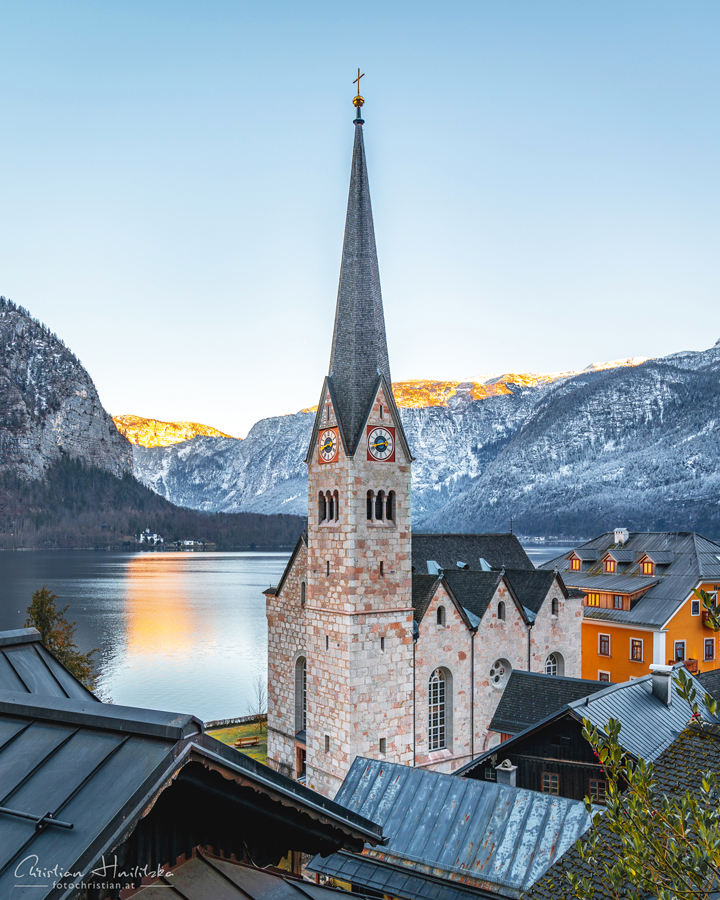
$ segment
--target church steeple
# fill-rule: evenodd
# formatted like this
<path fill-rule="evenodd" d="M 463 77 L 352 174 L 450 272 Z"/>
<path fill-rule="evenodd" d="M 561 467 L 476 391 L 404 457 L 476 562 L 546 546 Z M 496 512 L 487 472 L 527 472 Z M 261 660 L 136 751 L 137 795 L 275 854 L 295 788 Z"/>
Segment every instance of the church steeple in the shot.
<path fill-rule="evenodd" d="M 358 70 L 358 93 L 353 102 L 357 110 L 349 195 L 329 373 L 338 415 L 350 455 L 354 453 L 361 431 L 382 375 L 390 388 L 391 380 L 376 248 L 363 136 L 363 121 L 360 111 L 364 101 L 359 92 L 360 74 Z"/>

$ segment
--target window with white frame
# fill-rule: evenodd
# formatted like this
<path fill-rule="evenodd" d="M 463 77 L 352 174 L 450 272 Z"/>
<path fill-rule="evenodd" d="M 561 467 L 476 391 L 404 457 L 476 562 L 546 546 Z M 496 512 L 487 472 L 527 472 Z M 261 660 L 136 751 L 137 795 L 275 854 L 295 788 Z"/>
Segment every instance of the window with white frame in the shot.
<path fill-rule="evenodd" d="M 449 731 L 448 727 L 449 723 L 448 709 L 449 705 L 449 679 L 445 670 L 438 668 L 431 675 L 429 682 L 429 751 L 444 749 L 448 746 Z"/>
<path fill-rule="evenodd" d="M 610 673 L 605 671 L 598 671 L 598 682 L 610 682 L 611 680 Z"/>
<path fill-rule="evenodd" d="M 715 659 L 715 638 L 704 638 L 704 660 L 706 661 Z"/>
<path fill-rule="evenodd" d="M 699 599 L 692 599 L 691 602 L 691 616 L 700 616 L 700 603 Z"/>
<path fill-rule="evenodd" d="M 630 639 L 630 658 L 632 661 L 643 662 L 643 639 Z"/>

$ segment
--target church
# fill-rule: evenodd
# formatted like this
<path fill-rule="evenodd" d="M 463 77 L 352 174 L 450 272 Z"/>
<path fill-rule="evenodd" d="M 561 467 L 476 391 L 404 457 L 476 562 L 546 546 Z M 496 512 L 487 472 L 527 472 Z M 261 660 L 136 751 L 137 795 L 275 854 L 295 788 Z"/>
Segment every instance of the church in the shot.
<path fill-rule="evenodd" d="M 450 773 L 501 739 L 488 728 L 512 669 L 579 677 L 583 595 L 566 588 L 558 572 L 536 570 L 513 534 L 471 535 L 411 534 L 411 472 L 413 459 L 393 395 L 363 137 L 362 96 L 353 99 L 356 110 L 351 176 L 329 372 L 324 381 L 306 459 L 309 472 L 308 531 L 298 542 L 278 585 L 265 591 L 268 626 L 268 765 L 303 781 L 328 797 L 334 796 L 357 755 Z"/>

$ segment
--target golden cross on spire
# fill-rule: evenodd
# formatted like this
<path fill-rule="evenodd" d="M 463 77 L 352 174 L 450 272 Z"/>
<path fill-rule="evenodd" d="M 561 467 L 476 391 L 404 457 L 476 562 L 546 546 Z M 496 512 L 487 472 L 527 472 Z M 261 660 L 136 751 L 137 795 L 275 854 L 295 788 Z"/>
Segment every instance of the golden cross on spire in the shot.
<path fill-rule="evenodd" d="M 360 79 L 364 76 L 364 72 L 362 75 L 358 67 L 358 74 L 357 78 L 353 80 L 353 83 L 356 83 L 358 87 L 358 92 L 353 100 L 353 104 L 358 111 L 356 115 L 356 121 L 361 121 L 360 114 L 360 109 L 364 104 L 364 98 L 360 94 Z"/>

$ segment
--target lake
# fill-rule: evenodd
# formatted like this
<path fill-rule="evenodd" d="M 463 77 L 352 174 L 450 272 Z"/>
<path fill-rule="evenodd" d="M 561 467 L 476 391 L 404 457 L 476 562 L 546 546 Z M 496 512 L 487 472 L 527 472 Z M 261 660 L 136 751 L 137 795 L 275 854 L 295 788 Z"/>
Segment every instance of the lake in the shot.
<path fill-rule="evenodd" d="M 121 704 L 193 713 L 206 721 L 244 715 L 251 711 L 254 681 L 266 678 L 267 642 L 264 589 L 277 583 L 290 553 L 122 553 L 87 551 L 0 551 L 0 630 L 23 627 L 32 592 L 46 584 L 58 597 L 58 605 L 70 604 L 68 619 L 77 623 L 76 642 L 82 651 L 98 647 L 99 693 Z M 526 546 L 527 551 L 535 566 L 567 551 L 569 547 Z"/>

